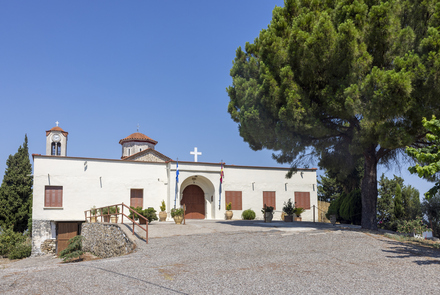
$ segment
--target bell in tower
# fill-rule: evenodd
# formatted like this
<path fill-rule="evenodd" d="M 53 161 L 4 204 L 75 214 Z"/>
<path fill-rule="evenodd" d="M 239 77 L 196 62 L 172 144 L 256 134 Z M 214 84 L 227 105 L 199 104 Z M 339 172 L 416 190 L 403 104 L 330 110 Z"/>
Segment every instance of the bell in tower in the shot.
<path fill-rule="evenodd" d="M 57 120 L 56 125 L 56 126 L 46 132 L 46 155 L 59 156 L 67 156 L 67 139 L 68 133 L 58 126 L 59 122 Z"/>

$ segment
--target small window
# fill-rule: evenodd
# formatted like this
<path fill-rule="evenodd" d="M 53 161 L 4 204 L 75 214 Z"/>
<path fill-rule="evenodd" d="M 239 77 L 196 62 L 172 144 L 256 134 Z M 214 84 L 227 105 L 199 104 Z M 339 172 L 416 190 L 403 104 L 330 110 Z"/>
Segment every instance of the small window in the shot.
<path fill-rule="evenodd" d="M 264 191 L 263 194 L 263 208 L 265 204 L 268 208 L 270 206 L 274 208 L 275 211 L 276 209 L 276 196 L 275 191 Z"/>
<path fill-rule="evenodd" d="M 45 189 L 45 198 L 44 207 L 57 207 L 61 208 L 63 205 L 63 187 L 61 186 L 46 186 Z"/>
<path fill-rule="evenodd" d="M 231 210 L 242 210 L 242 192 L 240 191 L 225 191 L 225 200 L 226 204 L 231 203 Z"/>
<path fill-rule="evenodd" d="M 51 144 L 51 155 L 56 155 L 56 145 L 53 141 Z"/>
<path fill-rule="evenodd" d="M 140 151 L 141 153 L 142 149 L 141 147 L 139 151 Z"/>

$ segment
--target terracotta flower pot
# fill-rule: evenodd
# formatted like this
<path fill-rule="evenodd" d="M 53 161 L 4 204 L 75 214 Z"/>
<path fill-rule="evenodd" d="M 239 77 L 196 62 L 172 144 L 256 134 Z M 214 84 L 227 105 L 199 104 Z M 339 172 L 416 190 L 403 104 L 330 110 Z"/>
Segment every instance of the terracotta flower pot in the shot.
<path fill-rule="evenodd" d="M 226 220 L 231 220 L 233 216 L 233 212 L 230 210 L 229 210 L 225 212 L 225 216 Z"/>
<path fill-rule="evenodd" d="M 139 218 L 139 224 L 146 224 L 147 220 L 142 218 Z"/>
<path fill-rule="evenodd" d="M 162 211 L 160 212 L 159 213 L 159 218 L 160 220 L 158 221 L 166 221 L 167 217 L 167 215 L 166 211 Z"/>
<path fill-rule="evenodd" d="M 293 215 L 288 216 L 290 215 L 284 215 L 284 221 L 287 222 L 293 222 L 294 218 Z"/>
<path fill-rule="evenodd" d="M 174 216 L 173 219 L 174 217 L 175 224 L 182 224 L 183 218 L 183 216 Z"/>
<path fill-rule="evenodd" d="M 118 223 L 118 216 L 116 215 L 112 215 L 111 218 L 111 223 Z"/>
<path fill-rule="evenodd" d="M 295 217 L 294 220 L 297 221 L 302 221 L 302 218 L 300 217 Z"/>

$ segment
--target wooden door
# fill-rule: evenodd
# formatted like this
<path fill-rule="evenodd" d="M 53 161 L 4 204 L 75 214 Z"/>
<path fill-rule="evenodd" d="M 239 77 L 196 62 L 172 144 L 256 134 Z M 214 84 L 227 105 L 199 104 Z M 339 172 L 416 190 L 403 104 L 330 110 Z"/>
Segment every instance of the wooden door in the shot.
<path fill-rule="evenodd" d="M 130 206 L 137 207 L 142 207 L 143 209 L 143 189 L 131 189 L 130 204 Z"/>
<path fill-rule="evenodd" d="M 195 185 L 190 185 L 184 189 L 181 204 L 186 204 L 186 210 L 185 219 L 205 219 L 205 199 L 203 190 L 199 186 Z"/>
<path fill-rule="evenodd" d="M 78 235 L 78 223 L 58 223 L 57 226 L 57 256 L 62 250 L 66 249 L 69 243 L 69 239 L 70 239 Z"/>

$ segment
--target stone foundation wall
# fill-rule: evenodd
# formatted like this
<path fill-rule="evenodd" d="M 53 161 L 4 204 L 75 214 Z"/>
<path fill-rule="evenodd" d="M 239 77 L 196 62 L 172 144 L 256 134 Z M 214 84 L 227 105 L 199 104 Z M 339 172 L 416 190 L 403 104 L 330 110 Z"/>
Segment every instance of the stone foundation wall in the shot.
<path fill-rule="evenodd" d="M 36 256 L 45 254 L 41 249 L 42 244 L 47 240 L 52 240 L 52 237 L 51 224 L 50 220 L 37 220 L 33 219 L 32 222 L 32 256 Z"/>
<path fill-rule="evenodd" d="M 105 258 L 119 256 L 127 254 L 133 251 L 135 247 L 135 245 L 117 224 L 89 223 L 83 223 L 82 226 L 81 234 L 84 238 L 82 244 L 83 251 L 92 253 L 101 258 Z"/>
<path fill-rule="evenodd" d="M 46 239 L 41 245 L 41 252 L 44 254 L 56 254 L 56 240 L 54 239 Z"/>

